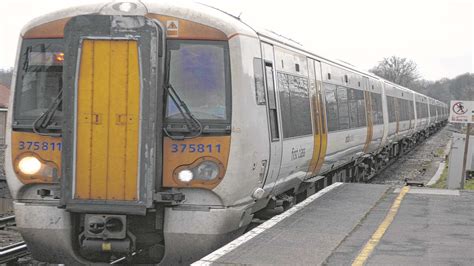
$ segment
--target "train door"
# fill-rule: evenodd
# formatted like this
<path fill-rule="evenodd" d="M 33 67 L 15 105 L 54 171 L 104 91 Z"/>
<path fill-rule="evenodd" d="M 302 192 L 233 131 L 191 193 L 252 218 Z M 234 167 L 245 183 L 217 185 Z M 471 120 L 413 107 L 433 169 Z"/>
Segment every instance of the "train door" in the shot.
<path fill-rule="evenodd" d="M 324 161 L 327 145 L 327 134 L 325 122 L 325 114 L 322 100 L 323 98 L 321 89 L 322 85 L 321 80 L 321 67 L 320 62 L 312 59 L 308 59 L 309 80 L 309 92 L 313 123 L 313 156 L 310 164 L 309 175 L 314 176 L 318 173 Z"/>
<path fill-rule="evenodd" d="M 370 145 L 373 138 L 373 106 L 371 94 L 368 90 L 369 86 L 369 80 L 367 77 L 363 77 L 363 83 L 362 83 L 365 87 L 366 88 L 364 92 L 365 98 L 366 107 L 367 123 L 367 133 L 366 142 L 364 148 L 364 153 L 368 153 Z"/>
<path fill-rule="evenodd" d="M 161 170 L 155 166 L 156 161 L 161 161 L 161 130 L 155 130 L 161 127 L 162 107 L 156 100 L 162 98 L 162 77 L 162 72 L 157 72 L 163 58 L 153 52 L 163 49 L 159 37 L 162 32 L 161 26 L 139 16 L 128 17 L 99 15 L 84 15 L 71 18 L 65 28 L 65 55 L 68 59 L 64 66 L 65 84 L 63 102 L 64 121 L 63 130 L 62 170 L 65 177 L 62 181 L 62 202 L 68 210 L 80 212 L 110 212 L 111 210 L 144 215 L 152 205 L 152 196 L 154 192 L 155 176 L 161 176 Z M 150 155 L 150 149 L 154 150 L 154 154 Z"/>
<path fill-rule="evenodd" d="M 320 114 L 321 122 L 321 146 L 319 158 L 316 170 L 319 171 L 323 165 L 326 154 L 328 141 L 327 120 L 325 104 L 325 95 L 324 88 L 322 85 L 322 70 L 321 63 L 315 60 L 316 80 L 316 87 L 318 94 L 318 98 Z"/>
<path fill-rule="evenodd" d="M 270 156 L 267 174 L 264 183 L 264 190 L 271 191 L 277 180 L 279 173 L 281 163 L 282 143 L 280 133 L 277 103 L 274 65 L 273 66 L 274 56 L 273 45 L 266 43 L 262 43 L 262 51 L 264 62 L 264 74 L 267 99 L 267 107 L 270 135 L 269 133 L 270 152 Z"/>

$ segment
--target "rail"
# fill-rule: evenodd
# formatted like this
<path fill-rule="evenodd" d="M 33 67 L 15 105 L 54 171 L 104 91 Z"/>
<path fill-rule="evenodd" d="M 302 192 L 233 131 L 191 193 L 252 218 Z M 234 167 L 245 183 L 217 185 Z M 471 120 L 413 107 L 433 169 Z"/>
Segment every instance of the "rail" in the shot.
<path fill-rule="evenodd" d="M 132 253 L 128 256 L 122 257 L 111 262 L 109 263 L 112 264 L 120 264 L 127 263 L 130 258 L 133 257 L 141 252 L 143 250 L 140 250 Z"/>
<path fill-rule="evenodd" d="M 0 248 L 0 264 L 2 264 L 10 262 L 16 260 L 29 254 L 26 243 L 23 241 L 7 246 L 3 247 Z"/>
<path fill-rule="evenodd" d="M 0 218 L 0 230 L 2 230 L 6 228 L 8 226 L 16 225 L 15 218 L 15 216 L 13 215 L 9 216 L 8 216 Z"/>
<path fill-rule="evenodd" d="M 14 261 L 29 254 L 26 243 L 23 241 L 6 246 L 2 247 L 0 247 L 0 264 L 3 264 Z M 13 226 L 16 225 L 15 218 L 14 214 L 10 216 L 7 216 L 0 218 L 0 230 L 3 230 L 9 226 Z"/>

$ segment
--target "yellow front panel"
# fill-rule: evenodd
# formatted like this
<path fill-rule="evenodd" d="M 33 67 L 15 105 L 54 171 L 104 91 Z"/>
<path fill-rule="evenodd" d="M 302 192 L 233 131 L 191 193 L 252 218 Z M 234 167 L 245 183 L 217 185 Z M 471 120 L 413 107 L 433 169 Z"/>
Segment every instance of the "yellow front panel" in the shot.
<path fill-rule="evenodd" d="M 123 177 L 125 176 L 125 163 L 114 164 L 114 162 L 126 162 L 126 124 L 124 125 L 127 121 L 126 117 L 127 109 L 126 97 L 127 87 L 127 68 L 123 67 L 127 65 L 127 58 L 128 46 L 126 42 L 112 43 L 111 52 L 114 56 L 114 63 L 110 67 L 110 88 L 114 89 L 109 95 L 110 102 L 109 105 L 109 113 L 116 117 L 110 117 L 108 128 L 112 134 L 108 140 L 108 146 L 109 162 L 107 166 L 108 172 L 107 179 L 107 192 L 108 198 L 115 200 L 124 198 L 124 193 L 125 181 Z M 113 177 L 122 177 L 115 179 Z"/>
<path fill-rule="evenodd" d="M 128 118 L 126 132 L 126 136 L 127 140 L 134 140 L 127 142 L 125 147 L 127 157 L 125 161 L 126 165 L 125 192 L 125 198 L 135 200 L 137 199 L 137 186 L 139 147 L 138 143 L 139 135 L 140 88 L 139 73 L 138 50 L 137 42 L 129 42 L 128 53 L 128 80 L 127 80 L 129 89 L 127 91 L 127 116 Z"/>
<path fill-rule="evenodd" d="M 78 137 L 77 141 L 76 164 L 76 189 L 75 194 L 76 198 L 90 198 L 90 182 L 91 164 L 90 151 L 92 150 L 91 141 L 92 126 L 91 124 L 92 102 L 87 100 L 78 101 L 77 124 L 77 128 L 76 132 Z M 93 43 L 89 42 L 84 42 L 82 49 L 83 49 L 81 59 L 79 87 L 78 90 L 78 96 L 82 99 L 92 99 L 93 81 L 92 79 L 94 71 L 93 66 Z"/>
<path fill-rule="evenodd" d="M 92 108 L 91 112 L 92 116 L 91 139 L 92 142 L 91 149 L 86 148 L 85 152 L 90 152 L 91 167 L 90 174 L 90 198 L 95 199 L 107 199 L 106 191 L 107 181 L 107 172 L 108 156 L 107 152 L 109 132 L 109 117 L 110 73 L 110 41 L 93 41 L 94 45 L 93 56 L 93 66 L 94 70 L 92 79 L 93 85 L 92 98 L 81 97 L 79 86 L 79 106 L 85 101 L 92 101 Z M 80 151 L 83 148 L 79 141 L 77 147 Z M 78 135 L 78 141 L 83 137 Z M 82 108 L 77 109 L 80 112 Z"/>
<path fill-rule="evenodd" d="M 82 47 L 80 66 L 77 101 L 77 107 L 76 180 L 75 198 L 80 199 L 115 200 L 137 200 L 138 148 L 140 83 L 139 78 L 138 49 L 136 41 L 120 40 L 85 40 Z"/>

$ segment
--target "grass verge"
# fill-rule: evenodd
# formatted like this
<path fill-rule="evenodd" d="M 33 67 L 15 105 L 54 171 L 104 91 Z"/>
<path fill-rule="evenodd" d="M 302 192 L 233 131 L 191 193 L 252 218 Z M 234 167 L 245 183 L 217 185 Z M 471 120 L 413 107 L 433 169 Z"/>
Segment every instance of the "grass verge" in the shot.
<path fill-rule="evenodd" d="M 466 180 L 464 187 L 465 190 L 474 190 L 474 179 L 469 179 L 471 180 Z"/>
<path fill-rule="evenodd" d="M 448 166 L 448 161 L 446 161 L 446 166 L 441 175 L 439 179 L 435 184 L 431 186 L 433 188 L 446 189 L 447 187 Z M 467 179 L 464 185 L 464 190 L 474 190 L 474 179 L 469 179 L 468 181 Z"/>

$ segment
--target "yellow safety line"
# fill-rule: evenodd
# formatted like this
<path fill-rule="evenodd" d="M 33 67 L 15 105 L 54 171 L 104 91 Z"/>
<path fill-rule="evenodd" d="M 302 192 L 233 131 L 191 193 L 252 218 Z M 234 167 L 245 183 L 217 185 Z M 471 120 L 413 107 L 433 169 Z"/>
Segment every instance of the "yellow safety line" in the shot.
<path fill-rule="evenodd" d="M 401 189 L 399 194 L 392 205 L 387 215 L 383 221 L 379 226 L 368 242 L 365 245 L 361 251 L 355 259 L 352 264 L 352 266 L 361 266 L 365 264 L 368 258 L 376 247 L 390 225 L 393 221 L 398 211 L 405 194 L 409 191 L 410 187 L 406 186 Z"/>

